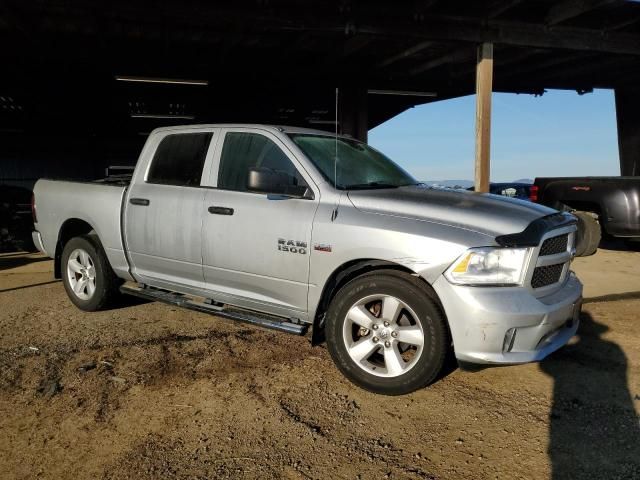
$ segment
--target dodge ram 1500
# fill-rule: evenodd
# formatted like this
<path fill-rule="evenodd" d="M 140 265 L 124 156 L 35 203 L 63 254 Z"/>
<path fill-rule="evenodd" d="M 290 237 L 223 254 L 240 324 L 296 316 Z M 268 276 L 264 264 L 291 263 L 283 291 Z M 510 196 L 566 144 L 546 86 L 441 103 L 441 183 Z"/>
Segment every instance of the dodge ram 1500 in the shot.
<path fill-rule="evenodd" d="M 372 391 L 390 395 L 410 392 L 434 381 L 443 367 L 447 353 L 451 350 L 461 364 L 514 364 L 539 360 L 565 344 L 577 331 L 583 286 L 570 269 L 576 230 L 576 218 L 541 205 L 488 194 L 432 188 L 423 185 L 380 152 L 359 141 L 314 130 L 257 125 L 200 125 L 157 129 L 150 134 L 131 178 L 89 183 L 39 180 L 34 188 L 35 243 L 41 251 L 55 259 L 55 276 L 61 278 L 72 303 L 89 312 L 106 307 L 121 292 L 301 335 L 310 327 L 312 343 L 325 341 L 334 363 L 353 383 Z"/>

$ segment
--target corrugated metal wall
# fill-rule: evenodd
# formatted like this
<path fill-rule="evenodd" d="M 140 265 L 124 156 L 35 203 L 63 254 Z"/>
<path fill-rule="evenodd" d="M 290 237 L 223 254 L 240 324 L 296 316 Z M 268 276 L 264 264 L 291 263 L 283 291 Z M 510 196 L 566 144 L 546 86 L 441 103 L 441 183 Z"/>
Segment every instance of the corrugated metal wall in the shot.
<path fill-rule="evenodd" d="M 81 180 L 90 180 L 104 177 L 105 167 L 112 165 L 135 165 L 146 136 L 140 136 L 129 138 L 112 138 L 92 136 L 85 136 L 29 134 L 21 132 L 2 132 L 0 136 L 0 185 L 17 185 L 29 188 L 40 178 L 49 178 Z"/>

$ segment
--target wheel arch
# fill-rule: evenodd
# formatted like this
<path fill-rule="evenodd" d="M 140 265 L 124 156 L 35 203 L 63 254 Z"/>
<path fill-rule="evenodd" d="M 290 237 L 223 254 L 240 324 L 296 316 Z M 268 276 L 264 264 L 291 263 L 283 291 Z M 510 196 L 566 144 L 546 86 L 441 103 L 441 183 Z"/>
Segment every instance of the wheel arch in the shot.
<path fill-rule="evenodd" d="M 438 297 L 435 291 L 426 280 L 407 267 L 391 261 L 375 259 L 358 259 L 347 262 L 336 268 L 325 283 L 313 319 L 311 341 L 313 346 L 323 343 L 325 339 L 324 334 L 324 326 L 325 316 L 330 303 L 337 292 L 346 284 L 350 281 L 362 275 L 373 271 L 382 270 L 391 270 L 408 274 L 413 277 L 425 287 L 444 315 L 444 310 Z"/>
<path fill-rule="evenodd" d="M 54 278 L 58 279 L 61 278 L 61 263 L 62 253 L 67 242 L 72 238 L 89 234 L 95 231 L 94 227 L 87 221 L 77 218 L 72 218 L 65 221 L 60 228 L 57 239 L 54 257 Z"/>
<path fill-rule="evenodd" d="M 603 212 L 602 206 L 599 202 L 595 201 L 568 200 L 563 200 L 559 203 L 564 207 L 564 209 L 569 211 L 574 210 L 579 211 L 590 212 L 601 216 Z"/>
<path fill-rule="evenodd" d="M 593 200 L 584 201 L 580 200 L 562 200 L 560 203 L 561 207 L 559 209 L 570 212 L 584 212 L 593 214 L 600 225 L 600 228 L 603 233 L 608 233 L 609 224 L 608 219 L 609 214 L 601 202 Z"/>

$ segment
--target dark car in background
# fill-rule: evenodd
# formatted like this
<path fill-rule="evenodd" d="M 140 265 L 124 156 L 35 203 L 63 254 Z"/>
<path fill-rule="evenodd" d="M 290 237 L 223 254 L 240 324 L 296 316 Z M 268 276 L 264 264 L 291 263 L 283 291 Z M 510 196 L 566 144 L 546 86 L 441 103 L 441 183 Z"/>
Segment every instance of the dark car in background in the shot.
<path fill-rule="evenodd" d="M 32 190 L 23 187 L 4 185 L 0 185 L 0 252 L 21 250 L 28 251 L 35 251 L 35 247 L 32 240 L 31 235 L 34 226 L 33 222 L 31 202 L 32 196 Z"/>
<path fill-rule="evenodd" d="M 576 255 L 585 256 L 595 254 L 603 234 L 624 240 L 632 248 L 637 250 L 640 245 L 640 176 L 619 176 L 617 177 L 564 177 L 536 178 L 530 192 L 530 200 L 563 211 L 571 212 L 578 220 L 578 234 L 576 244 Z"/>
<path fill-rule="evenodd" d="M 490 183 L 489 189 L 489 193 L 514 198 L 525 200 L 529 200 L 531 184 L 526 183 L 508 182 L 502 183 Z M 474 191 L 475 187 L 469 187 L 468 191 Z"/>

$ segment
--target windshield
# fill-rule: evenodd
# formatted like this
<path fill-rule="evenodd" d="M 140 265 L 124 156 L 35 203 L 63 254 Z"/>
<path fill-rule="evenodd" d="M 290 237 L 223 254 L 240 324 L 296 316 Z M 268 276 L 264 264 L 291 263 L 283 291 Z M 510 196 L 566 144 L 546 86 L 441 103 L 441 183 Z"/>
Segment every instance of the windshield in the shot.
<path fill-rule="evenodd" d="M 340 189 L 392 188 L 418 184 L 416 180 L 391 160 L 376 150 L 361 142 L 338 137 L 310 134 L 289 134 L 293 141 L 307 156 L 322 173 L 326 179 Z"/>

